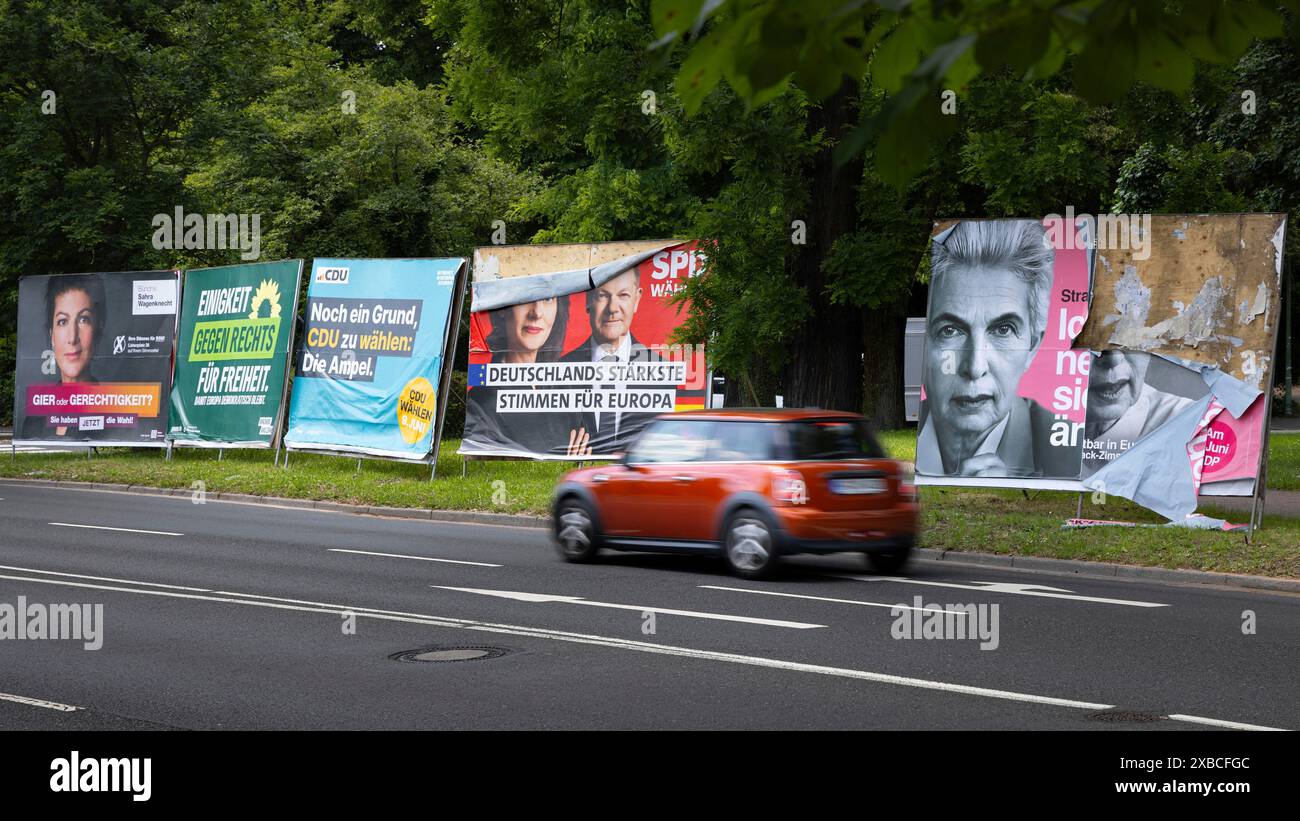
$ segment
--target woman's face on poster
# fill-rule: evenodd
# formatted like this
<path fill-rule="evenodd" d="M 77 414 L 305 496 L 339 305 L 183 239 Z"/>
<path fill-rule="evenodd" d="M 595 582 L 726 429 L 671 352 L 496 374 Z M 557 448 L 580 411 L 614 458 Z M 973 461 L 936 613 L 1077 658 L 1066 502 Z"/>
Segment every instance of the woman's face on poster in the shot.
<path fill-rule="evenodd" d="M 51 347 L 63 381 L 68 382 L 76 381 L 86 373 L 94 349 L 96 320 L 93 303 L 88 293 L 80 289 L 73 289 L 58 295 L 55 300 L 51 328 Z"/>
<path fill-rule="evenodd" d="M 558 308 L 556 298 L 541 300 L 512 306 L 508 328 L 510 347 L 513 351 L 537 352 L 548 341 L 556 318 Z"/>
<path fill-rule="evenodd" d="M 988 432 L 1010 413 L 1019 381 L 1040 339 L 1030 324 L 1029 289 L 1011 270 L 990 268 L 956 268 L 932 287 L 926 354 L 928 358 L 925 374 L 927 403 L 945 429 L 966 434 Z"/>
<path fill-rule="evenodd" d="M 1138 352 L 1107 350 L 1096 357 L 1090 368 L 1088 396 L 1088 421 L 1092 423 L 1117 421 L 1136 401 L 1144 386 L 1146 373 L 1151 355 Z"/>

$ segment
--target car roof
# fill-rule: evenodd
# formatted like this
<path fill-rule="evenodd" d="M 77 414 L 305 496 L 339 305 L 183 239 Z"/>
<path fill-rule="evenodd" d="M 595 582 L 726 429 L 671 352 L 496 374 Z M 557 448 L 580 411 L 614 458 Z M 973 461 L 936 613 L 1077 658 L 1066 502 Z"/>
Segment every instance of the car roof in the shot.
<path fill-rule="evenodd" d="M 855 420 L 863 418 L 861 414 L 840 411 L 811 408 L 731 408 L 684 411 L 670 414 L 664 414 L 661 418 L 710 420 L 715 421 L 729 420 L 734 421 L 795 421 L 815 419 L 838 419 Z"/>

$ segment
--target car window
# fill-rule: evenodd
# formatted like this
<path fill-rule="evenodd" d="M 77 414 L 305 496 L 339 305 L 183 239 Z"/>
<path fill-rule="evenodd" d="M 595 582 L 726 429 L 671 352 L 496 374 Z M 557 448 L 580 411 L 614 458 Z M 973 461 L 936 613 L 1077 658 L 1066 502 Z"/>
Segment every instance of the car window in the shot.
<path fill-rule="evenodd" d="M 827 460 L 842 459 L 883 458 L 885 454 L 870 432 L 864 421 L 853 419 L 831 419 L 793 422 L 784 425 L 787 449 L 791 460 Z"/>
<path fill-rule="evenodd" d="M 711 422 L 667 419 L 653 422 L 636 441 L 629 451 L 627 461 L 631 463 L 676 463 L 702 461 L 709 447 Z"/>
<path fill-rule="evenodd" d="M 768 461 L 775 458 L 774 447 L 774 435 L 776 424 L 768 422 L 719 421 L 713 424 L 711 447 L 706 457 L 708 461 L 734 462 L 743 461 Z"/>

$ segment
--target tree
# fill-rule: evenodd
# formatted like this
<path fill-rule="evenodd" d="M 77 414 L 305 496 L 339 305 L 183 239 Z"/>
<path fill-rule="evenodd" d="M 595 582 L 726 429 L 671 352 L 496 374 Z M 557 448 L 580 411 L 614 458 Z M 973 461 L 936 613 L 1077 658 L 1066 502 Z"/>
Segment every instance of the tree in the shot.
<path fill-rule="evenodd" d="M 731 0 L 654 0 L 657 45 L 670 48 L 685 42 L 690 51 L 675 81 L 689 111 L 696 111 L 711 89 L 724 80 L 749 104 L 762 105 L 795 84 L 818 100 L 836 94 L 844 80 L 857 83 L 867 72 L 892 95 L 887 105 L 842 143 L 839 158 L 844 162 L 873 142 L 879 174 L 900 188 L 924 168 L 932 148 L 952 131 L 953 123 L 942 116 L 938 97 L 945 89 L 959 94 L 977 77 L 1007 70 L 1026 82 L 1052 77 L 1068 64 L 1075 92 L 1094 104 L 1117 100 L 1139 81 L 1180 94 L 1191 89 L 1197 60 L 1226 65 L 1241 56 L 1255 38 L 1281 38 L 1285 27 L 1276 0 L 1183 0 L 1179 2 L 1106 0 L 1006 0 L 954 3 L 943 0 Z M 1291 12 L 1300 12 L 1300 0 L 1280 0 Z"/>
<path fill-rule="evenodd" d="M 403 257 L 466 254 L 485 237 L 493 217 L 505 213 L 535 187 L 530 175 L 490 156 L 461 133 L 437 81 L 442 77 L 442 43 L 425 27 L 419 7 L 386 0 L 339 0 L 318 4 L 286 4 L 262 0 L 234 0 L 219 4 L 189 0 L 134 0 L 111 4 L 69 0 L 56 4 L 10 2 L 0 16 L 0 101 L 7 115 L 0 122 L 0 296 L 7 308 L 0 322 L 0 367 L 11 374 L 18 275 L 103 270 L 142 270 L 239 262 L 239 250 L 174 250 L 153 248 L 153 215 L 175 212 L 260 214 L 262 258 L 357 255 Z M 7 415 L 13 385 L 4 383 L 3 406 Z"/>

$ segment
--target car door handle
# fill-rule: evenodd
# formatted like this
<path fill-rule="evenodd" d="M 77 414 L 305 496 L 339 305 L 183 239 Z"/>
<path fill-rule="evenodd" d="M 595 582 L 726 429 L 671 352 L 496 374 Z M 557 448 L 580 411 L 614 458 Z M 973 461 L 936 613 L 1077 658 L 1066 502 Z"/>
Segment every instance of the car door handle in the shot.
<path fill-rule="evenodd" d="M 684 482 L 696 482 L 696 477 L 689 475 L 677 475 L 672 477 L 675 481 Z"/>

